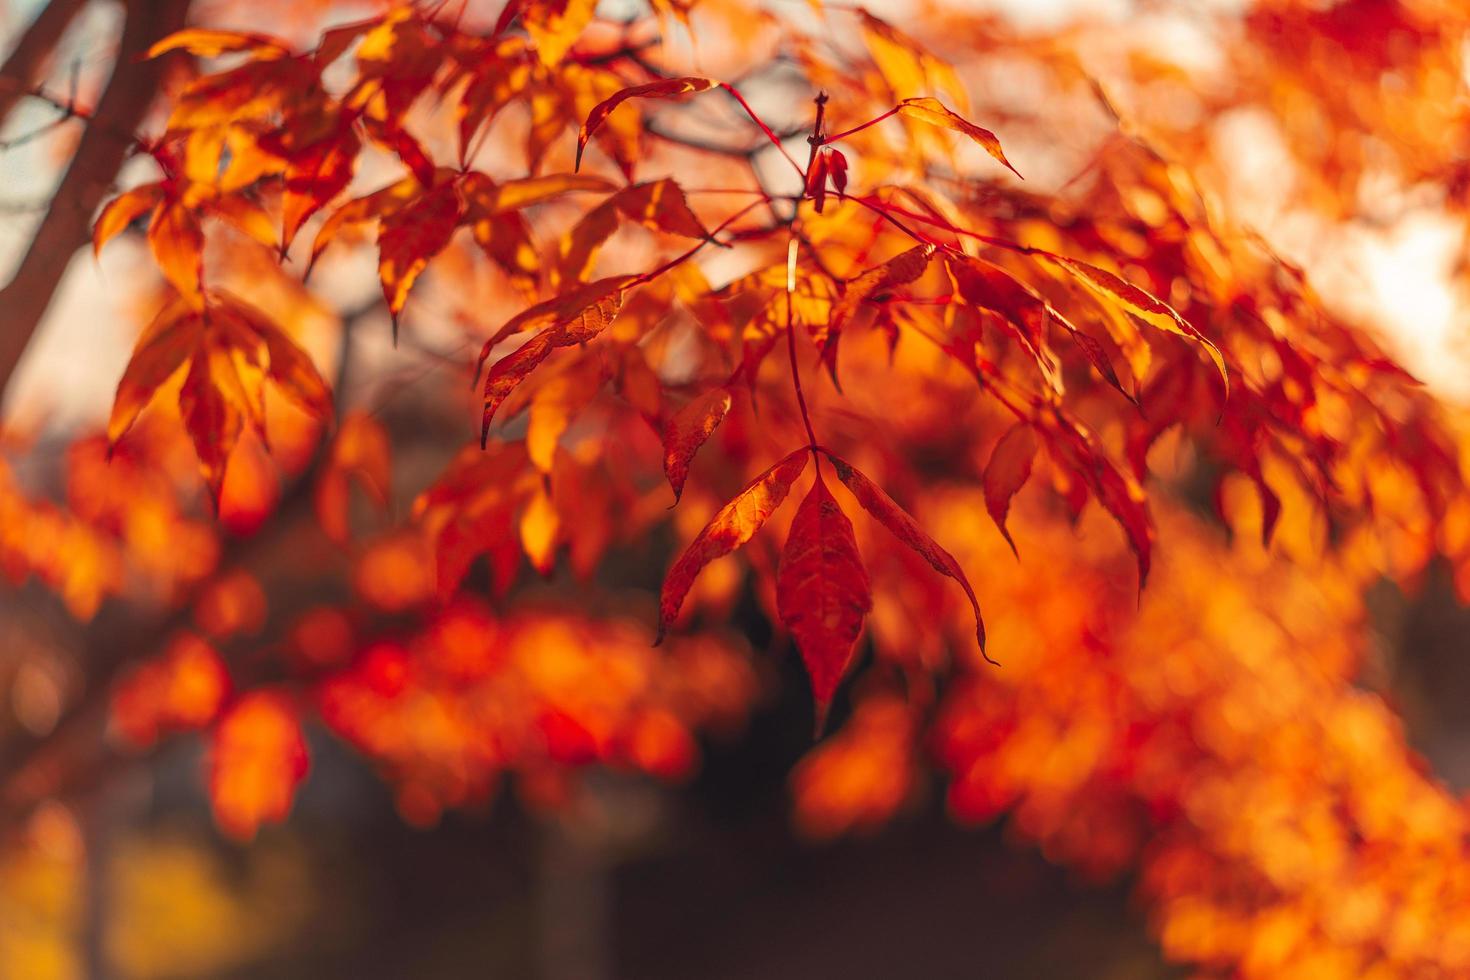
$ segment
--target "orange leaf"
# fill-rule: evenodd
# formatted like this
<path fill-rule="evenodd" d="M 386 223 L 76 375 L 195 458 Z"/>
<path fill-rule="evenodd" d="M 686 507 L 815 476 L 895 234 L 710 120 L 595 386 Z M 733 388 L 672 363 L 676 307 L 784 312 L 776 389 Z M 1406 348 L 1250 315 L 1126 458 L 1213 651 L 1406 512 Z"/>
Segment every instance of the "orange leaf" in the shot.
<path fill-rule="evenodd" d="M 1073 333 L 1077 332 L 1068 321 L 1030 289 L 999 267 L 980 259 L 967 256 L 949 256 L 948 265 L 960 295 L 966 302 L 998 314 L 1007 330 L 1022 346 L 1052 390 L 1060 394 L 1063 389 L 1061 376 L 1057 366 L 1047 347 L 1047 329 L 1051 322 L 1056 321 Z"/>
<path fill-rule="evenodd" d="M 543 65 L 549 68 L 559 64 L 580 35 L 592 22 L 597 0 L 526 0 L 521 13 L 522 22 L 535 44 L 537 56 Z"/>
<path fill-rule="evenodd" d="M 584 359 L 570 370 L 559 374 L 540 385 L 530 400 L 529 417 L 525 440 L 526 450 L 532 464 L 544 474 L 550 475 L 559 441 L 574 418 L 601 390 L 604 378 L 600 358 L 592 357 Z"/>
<path fill-rule="evenodd" d="M 592 339 L 613 321 L 621 308 L 623 297 L 621 286 L 629 277 L 600 281 L 601 290 L 579 290 L 571 303 L 566 296 L 550 301 L 554 323 L 517 350 L 496 362 L 486 374 L 482 420 L 481 445 L 485 445 L 491 423 L 501 403 L 554 349 L 576 345 Z M 493 337 L 481 355 L 481 364 L 485 360 L 494 341 Z"/>
<path fill-rule="evenodd" d="M 576 174 L 554 174 L 513 180 L 497 184 L 483 174 L 471 173 L 465 178 L 465 194 L 473 219 L 488 219 L 509 211 L 519 210 L 570 192 L 597 192 L 614 190 L 614 186 L 602 178 Z"/>
<path fill-rule="evenodd" d="M 377 242 L 379 247 L 379 276 L 390 313 L 395 322 L 406 302 L 410 289 L 430 260 L 446 247 L 465 213 L 464 203 L 453 184 L 443 184 L 404 206 L 381 217 Z"/>
<path fill-rule="evenodd" d="M 298 783 L 305 777 L 309 762 L 296 708 L 284 693 L 258 690 L 242 697 L 221 720 L 215 730 L 209 754 L 210 793 L 215 819 L 224 832 L 237 839 L 250 839 L 262 823 L 282 821 L 290 810 Z"/>
<path fill-rule="evenodd" d="M 777 579 L 777 603 L 780 619 L 793 634 L 810 677 L 816 706 L 818 732 L 821 728 L 836 689 L 850 662 L 855 641 L 872 606 L 871 588 L 857 549 L 852 524 L 828 490 L 819 473 L 817 479 L 795 515 L 781 556 Z"/>
<path fill-rule="evenodd" d="M 907 250 L 880 265 L 865 271 L 844 285 L 842 296 L 832 307 L 828 328 L 828 336 L 835 336 L 861 303 L 871 300 L 881 300 L 887 292 L 895 287 L 914 282 L 924 274 L 935 251 L 935 245 L 925 243 Z"/>
<path fill-rule="evenodd" d="M 353 176 L 361 141 L 352 125 L 345 121 L 339 123 L 324 137 L 299 148 L 289 154 L 283 175 L 284 189 L 282 204 L 282 248 L 289 246 L 305 222 L 348 186 Z M 312 255 L 313 262 L 321 250 L 314 245 Z M 326 241 L 325 237 L 318 235 L 318 241 Z"/>
<path fill-rule="evenodd" d="M 130 428 L 143 408 L 151 401 L 157 390 L 192 356 L 198 345 L 203 325 L 201 315 L 179 296 L 163 308 L 141 335 L 119 383 L 107 428 L 109 451 Z"/>
<path fill-rule="evenodd" d="M 595 106 L 580 129 L 574 169 L 578 169 L 587 143 L 593 132 L 597 130 L 612 111 L 629 98 L 664 98 L 706 91 L 716 86 L 717 82 L 708 78 L 692 76 L 666 79 L 624 89 Z"/>
<path fill-rule="evenodd" d="M 626 188 L 615 196 L 617 207 L 625 216 L 652 229 L 693 238 L 708 238 L 708 232 L 693 212 L 681 187 L 672 179 L 663 179 Z"/>
<path fill-rule="evenodd" d="M 732 399 L 729 390 L 723 387 L 714 389 L 691 401 L 670 419 L 663 432 L 664 468 L 677 502 L 681 497 L 693 456 L 723 420 L 731 407 Z"/>
<path fill-rule="evenodd" d="M 528 558 L 540 574 L 548 577 L 554 569 L 556 552 L 561 526 L 559 516 L 548 494 L 539 487 L 521 514 L 519 529 L 522 546 Z"/>
<path fill-rule="evenodd" d="M 420 194 L 422 187 L 417 178 L 409 176 L 369 194 L 352 200 L 341 206 L 326 219 L 318 230 L 313 242 L 307 270 L 308 275 L 322 253 L 331 243 L 334 237 L 344 228 L 380 219 L 403 208 Z"/>
<path fill-rule="evenodd" d="M 244 388 L 227 347 L 201 339 L 200 349 L 195 355 L 179 395 L 179 404 L 184 423 L 194 445 L 207 486 L 217 507 L 229 455 L 239 439 L 243 421 L 238 407 L 245 399 L 235 395 Z"/>
<path fill-rule="evenodd" d="M 1006 519 L 1012 499 L 1029 478 L 1037 447 L 1035 435 L 1030 426 L 1019 422 L 1000 439 L 993 450 L 983 476 L 984 493 L 987 509 L 1000 532 L 1016 555 L 1016 546 L 1006 526 Z"/>
<path fill-rule="evenodd" d="M 1145 290 L 1130 283 L 1114 273 L 1082 261 L 1060 256 L 1048 256 L 1094 290 L 1123 304 L 1147 322 L 1160 329 L 1188 338 L 1203 346 L 1219 373 L 1228 396 L 1229 388 L 1229 377 L 1225 362 L 1219 348 L 1210 341 L 1191 323 L 1169 305 Z"/>
<path fill-rule="evenodd" d="M 125 192 L 110 201 L 101 211 L 94 226 L 93 235 L 94 255 L 98 255 L 105 244 L 128 227 L 137 218 L 156 207 L 163 198 L 163 185 L 159 183 L 150 183 Z"/>
<path fill-rule="evenodd" d="M 780 460 L 749 483 L 721 509 L 679 557 L 667 573 L 662 589 L 657 643 L 661 642 L 668 628 L 676 618 L 687 594 L 699 572 L 712 561 L 729 554 L 749 541 L 787 496 L 792 485 L 807 466 L 809 450 L 804 446 Z"/>
<path fill-rule="evenodd" d="M 946 107 L 935 98 L 924 97 L 903 99 L 896 109 L 903 116 L 932 125 L 950 129 L 965 135 L 977 143 L 996 160 L 1020 178 L 1019 174 L 1006 158 L 999 141 L 995 134 L 970 122 Z"/>
<path fill-rule="evenodd" d="M 327 537 L 339 544 L 345 544 L 349 537 L 349 478 L 354 478 L 378 507 L 385 510 L 388 506 L 391 475 L 389 438 L 380 423 L 373 416 L 355 410 L 344 417 L 330 448 L 325 468 L 316 486 L 315 505 L 318 521 Z"/>
<path fill-rule="evenodd" d="M 956 580 L 964 590 L 972 606 L 976 622 L 977 639 L 983 655 L 985 649 L 985 631 L 977 598 L 962 569 L 952 555 L 931 539 L 912 517 L 866 476 L 836 455 L 824 450 L 841 479 L 861 505 L 901 541 L 927 560 L 935 570 Z"/>
<path fill-rule="evenodd" d="M 197 217 L 192 210 L 179 203 L 169 203 L 159 208 L 150 224 L 148 235 L 150 247 L 161 272 L 180 293 L 187 297 L 196 297 L 200 292 L 204 238 Z"/>
<path fill-rule="evenodd" d="M 212 292 L 212 314 L 217 318 L 228 318 L 238 323 L 259 338 L 265 345 L 267 374 L 278 388 L 302 409 L 321 420 L 331 418 L 334 408 L 329 388 L 307 353 L 262 312 L 229 293 L 220 290 Z"/>
<path fill-rule="evenodd" d="M 154 44 L 146 54 L 146 58 L 156 58 L 171 51 L 184 50 L 199 57 L 216 57 L 222 54 L 246 51 L 257 53 L 264 57 L 275 58 L 283 57 L 291 53 L 285 42 L 271 36 L 257 33 L 201 28 L 190 28 L 173 33 Z"/>

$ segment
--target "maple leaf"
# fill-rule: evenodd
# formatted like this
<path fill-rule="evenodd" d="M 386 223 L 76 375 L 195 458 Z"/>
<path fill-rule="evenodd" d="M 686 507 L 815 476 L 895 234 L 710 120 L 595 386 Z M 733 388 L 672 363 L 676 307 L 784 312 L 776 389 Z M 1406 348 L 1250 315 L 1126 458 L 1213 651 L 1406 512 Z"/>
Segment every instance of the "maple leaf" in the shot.
<path fill-rule="evenodd" d="M 612 322 L 622 307 L 625 286 L 633 277 L 612 277 L 532 308 L 536 313 L 528 318 L 525 313 L 502 329 L 502 335 L 514 325 L 517 331 L 534 323 L 550 321 L 550 324 L 515 351 L 495 362 L 485 376 L 481 436 L 481 445 L 485 445 L 491 423 L 500 405 L 519 384 L 556 349 L 584 343 L 594 338 Z M 484 363 L 497 340 L 493 337 L 481 353 L 480 364 Z"/>
<path fill-rule="evenodd" d="M 318 521 L 328 538 L 339 545 L 345 545 L 349 538 L 349 482 L 357 482 L 380 509 L 386 510 L 389 500 L 391 472 L 389 438 L 379 422 L 372 416 L 358 410 L 343 416 L 328 452 L 327 461 L 315 489 L 314 502 Z"/>
<path fill-rule="evenodd" d="M 630 98 L 666 98 L 703 92 L 720 84 L 710 78 L 687 76 L 660 80 L 642 85 L 625 88 L 596 105 L 588 115 L 579 132 L 574 170 L 579 170 L 582 157 L 587 143 L 593 133 L 599 128 L 614 109 Z"/>
<path fill-rule="evenodd" d="M 677 616 L 685 598 L 699 572 L 712 561 L 729 554 L 749 541 L 785 499 L 795 481 L 806 468 L 810 451 L 804 447 L 784 457 L 750 482 L 718 512 L 671 566 L 664 580 L 660 603 L 660 619 L 656 643 L 660 643 Z"/>
<path fill-rule="evenodd" d="M 600 248 L 619 229 L 619 217 L 636 222 L 651 230 L 700 239 L 709 239 L 709 234 L 692 210 L 682 189 L 672 180 L 666 178 L 624 188 L 584 215 L 564 238 L 560 247 L 561 257 L 556 269 L 556 279 L 563 282 L 580 280 L 589 273 Z"/>
<path fill-rule="evenodd" d="M 307 355 L 265 315 L 227 292 L 213 291 L 198 298 L 177 297 L 165 305 L 139 339 L 118 387 L 108 426 L 109 445 L 114 448 L 158 390 L 177 371 L 188 365 L 179 395 L 179 408 L 199 459 L 203 476 L 217 505 L 226 463 L 246 421 L 264 435 L 263 382 L 268 380 L 306 411 L 322 419 L 329 416 L 332 408 L 329 390 Z"/>
<path fill-rule="evenodd" d="M 1021 179 L 1021 176 L 1006 158 L 998 138 L 992 132 L 970 122 L 946 107 L 936 99 L 928 97 L 903 99 L 895 110 L 901 115 L 931 125 L 953 130 L 967 136 L 982 147 L 987 153 Z"/>
<path fill-rule="evenodd" d="M 827 329 L 829 336 L 836 335 L 863 302 L 882 302 L 893 288 L 914 282 L 924 274 L 935 251 L 935 246 L 924 242 L 861 274 L 844 285 L 842 295 L 833 306 Z"/>
<path fill-rule="evenodd" d="M 836 689 L 851 660 L 854 644 L 873 603 L 868 578 L 859 556 L 852 526 L 819 474 L 794 517 L 780 561 L 777 582 L 777 606 L 781 621 L 793 634 L 811 680 L 816 707 L 816 730 L 821 730 Z"/>
<path fill-rule="evenodd" d="M 534 42 L 536 53 L 543 65 L 549 67 L 558 64 L 592 20 L 597 0 L 525 0 L 520 5 L 521 19 Z"/>
<path fill-rule="evenodd" d="M 243 840 L 251 838 L 262 823 L 284 820 L 292 804 L 297 786 L 304 778 L 310 765 L 296 707 L 284 692 L 260 690 L 248 694 L 232 705 L 215 727 L 209 754 L 210 797 L 217 823 L 229 836 Z"/>
<path fill-rule="evenodd" d="M 1006 526 L 1006 518 L 1012 499 L 1029 478 L 1037 447 L 1035 435 L 1031 427 L 1019 422 L 1004 434 L 994 448 L 982 478 L 987 509 L 1000 532 L 1014 554 L 1018 554 L 1014 541 Z"/>
<path fill-rule="evenodd" d="M 1230 388 L 1229 374 L 1221 351 L 1192 324 L 1170 306 L 1140 287 L 1135 286 L 1113 273 L 1089 263 L 1060 256 L 1049 256 L 1093 290 L 1115 301 L 1120 302 L 1147 322 L 1160 329 L 1188 338 L 1203 347 L 1218 371 L 1227 396 Z"/>
<path fill-rule="evenodd" d="M 732 405 L 732 399 L 728 388 L 715 388 L 692 400 L 670 419 L 663 432 L 665 474 L 674 493 L 676 503 L 680 500 L 693 456 L 721 423 Z"/>
<path fill-rule="evenodd" d="M 985 651 L 985 632 L 978 600 L 961 567 L 951 554 L 935 542 L 906 511 L 865 475 L 844 460 L 829 451 L 822 451 L 831 460 L 839 478 L 848 488 L 862 506 L 902 542 L 923 557 L 937 571 L 956 580 L 964 590 L 974 612 L 977 640 L 983 655 Z"/>

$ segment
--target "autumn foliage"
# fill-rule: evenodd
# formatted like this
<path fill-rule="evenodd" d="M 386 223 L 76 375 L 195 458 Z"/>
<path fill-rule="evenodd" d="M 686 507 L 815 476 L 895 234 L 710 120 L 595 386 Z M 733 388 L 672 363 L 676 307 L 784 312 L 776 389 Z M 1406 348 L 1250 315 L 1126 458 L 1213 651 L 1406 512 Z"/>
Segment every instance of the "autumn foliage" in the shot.
<path fill-rule="evenodd" d="M 241 840 L 286 817 L 311 766 L 307 731 L 320 726 L 372 764 L 413 826 L 490 804 L 506 783 L 533 811 L 567 809 L 592 766 L 679 782 L 696 773 L 705 740 L 736 736 L 791 656 L 804 666 L 817 740 L 790 776 L 795 826 L 814 839 L 875 831 L 919 804 L 934 773 L 958 822 L 997 820 L 1090 880 L 1132 873 L 1165 956 L 1224 976 L 1454 976 L 1470 972 L 1470 814 L 1413 753 L 1391 705 L 1363 677 L 1375 646 L 1367 594 L 1384 581 L 1412 593 L 1440 560 L 1470 597 L 1470 527 L 1462 412 L 1413 376 L 1358 308 L 1327 295 L 1252 218 L 1227 148 L 1180 119 L 1277 119 L 1276 158 L 1305 222 L 1329 235 L 1372 179 L 1422 191 L 1463 221 L 1465 16 L 1454 4 L 1261 0 L 1213 48 L 1223 69 L 1197 72 L 1114 25 L 1030 33 L 944 7 L 907 18 L 851 6 L 654 1 L 622 21 L 581 0 L 388 3 L 356 22 L 320 2 L 271 34 L 243 5 L 220 4 L 148 45 L 164 81 L 153 115 L 125 138 L 134 162 L 92 222 L 93 254 L 147 256 L 126 287 L 141 324 L 102 430 L 73 437 L 50 496 L 22 476 L 33 433 L 8 422 L 0 471 L 0 568 L 55 594 L 79 624 L 133 607 L 126 636 L 0 759 L 4 813 L 17 826 L 112 755 L 132 759 L 174 736 L 205 739 L 207 788 L 220 830 Z M 27 97 L 101 126 L 75 98 L 28 79 Z M 259 555 L 274 533 L 289 557 Z"/>

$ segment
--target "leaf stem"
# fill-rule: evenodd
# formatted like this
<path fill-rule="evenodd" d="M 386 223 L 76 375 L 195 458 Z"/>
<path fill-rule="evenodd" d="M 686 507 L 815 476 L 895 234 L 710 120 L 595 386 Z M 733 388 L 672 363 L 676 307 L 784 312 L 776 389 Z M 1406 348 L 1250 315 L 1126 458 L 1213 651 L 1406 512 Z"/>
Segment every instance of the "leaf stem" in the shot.
<path fill-rule="evenodd" d="M 838 141 L 879 123 L 896 114 L 899 110 L 897 106 L 866 122 L 834 135 L 827 136 L 822 139 L 822 146 Z"/>
<path fill-rule="evenodd" d="M 794 331 L 794 301 L 796 270 L 799 246 L 798 238 L 794 235 L 790 238 L 788 248 L 786 294 L 786 329 L 789 357 L 795 394 L 808 439 L 808 447 L 811 451 L 815 463 L 818 458 L 818 443 L 811 420 L 801 380 Z M 819 477 L 821 465 L 817 462 Z"/>
<path fill-rule="evenodd" d="M 746 113 L 803 179 L 805 184 L 805 172 L 785 148 L 779 137 L 755 112 L 739 91 L 732 85 L 723 82 L 718 86 L 731 95 L 739 104 Z"/>

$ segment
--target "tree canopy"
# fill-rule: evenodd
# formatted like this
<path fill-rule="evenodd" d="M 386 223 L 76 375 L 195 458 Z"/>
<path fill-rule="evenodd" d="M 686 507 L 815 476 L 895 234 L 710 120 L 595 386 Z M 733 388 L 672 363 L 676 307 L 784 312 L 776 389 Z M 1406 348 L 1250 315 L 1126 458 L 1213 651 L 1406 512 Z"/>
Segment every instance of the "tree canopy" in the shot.
<path fill-rule="evenodd" d="M 776 687 L 805 681 L 816 739 L 789 777 L 794 825 L 814 839 L 877 832 L 941 784 L 950 815 L 964 825 L 997 820 L 1092 881 L 1131 873 L 1166 958 L 1226 976 L 1434 976 L 1470 971 L 1470 813 L 1411 748 L 1381 676 L 1384 634 L 1371 597 L 1386 584 L 1412 596 L 1443 567 L 1470 598 L 1470 519 L 1462 404 L 1389 329 L 1363 282 L 1333 271 L 1332 243 L 1425 212 L 1450 229 L 1463 275 L 1467 12 L 1455 3 L 1266 0 L 1212 13 L 1143 3 L 1135 18 L 1033 26 L 945 6 L 558 0 L 333 4 L 126 2 L 111 75 L 67 77 L 57 53 L 83 3 L 51 0 L 0 69 L 4 153 L 56 150 L 62 175 L 0 302 L 0 384 L 8 382 L 84 241 L 137 338 L 125 363 L 91 365 L 117 382 L 109 417 L 58 433 L 14 396 L 0 432 L 0 564 L 25 604 L 66 612 L 68 622 L 0 663 L 14 708 L 0 740 L 0 820 L 21 838 L 106 770 L 178 736 L 206 741 L 205 785 L 220 832 L 241 841 L 286 818 L 312 766 L 307 734 L 320 727 L 370 762 L 416 827 L 512 791 L 534 812 L 574 811 L 594 768 L 688 781 L 710 741 L 736 737 Z"/>

